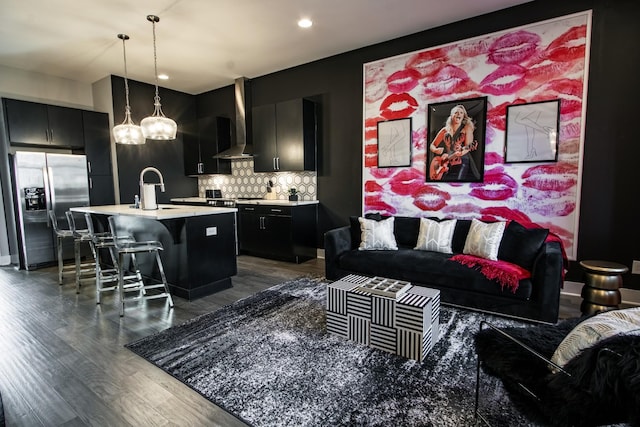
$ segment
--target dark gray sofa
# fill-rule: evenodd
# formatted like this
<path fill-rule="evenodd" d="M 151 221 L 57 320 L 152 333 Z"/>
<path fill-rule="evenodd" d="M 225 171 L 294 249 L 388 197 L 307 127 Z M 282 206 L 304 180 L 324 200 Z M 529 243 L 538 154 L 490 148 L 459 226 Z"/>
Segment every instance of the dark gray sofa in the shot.
<path fill-rule="evenodd" d="M 413 249 L 416 245 L 421 219 L 398 216 L 394 218 L 394 232 L 399 250 L 357 250 L 360 243 L 360 225 L 357 217 L 350 217 L 351 225 L 330 230 L 324 234 L 326 278 L 330 280 L 336 280 L 348 274 L 385 277 L 408 281 L 415 285 L 440 289 L 441 302 L 494 313 L 548 323 L 556 323 L 558 319 L 560 289 L 563 283 L 564 259 L 561 243 L 546 239 L 549 230 L 526 228 L 512 220 L 506 227 L 497 258 L 528 268 L 531 274 L 530 278 L 520 280 L 516 292 L 503 288 L 497 281 L 488 279 L 476 268 L 468 267 L 449 258 L 462 251 L 471 220 L 457 220 L 452 247 L 454 255 Z M 367 215 L 375 219 L 383 219 L 374 215 Z"/>

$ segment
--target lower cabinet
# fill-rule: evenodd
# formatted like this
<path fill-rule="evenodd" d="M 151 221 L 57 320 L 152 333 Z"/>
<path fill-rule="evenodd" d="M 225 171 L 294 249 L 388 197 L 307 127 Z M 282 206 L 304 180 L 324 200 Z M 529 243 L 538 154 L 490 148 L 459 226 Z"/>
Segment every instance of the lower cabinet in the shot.
<path fill-rule="evenodd" d="M 317 204 L 307 205 L 286 206 L 272 205 L 245 205 L 239 204 L 238 211 L 239 252 L 245 254 L 299 263 L 316 257 L 317 249 L 316 241 L 317 219 Z"/>

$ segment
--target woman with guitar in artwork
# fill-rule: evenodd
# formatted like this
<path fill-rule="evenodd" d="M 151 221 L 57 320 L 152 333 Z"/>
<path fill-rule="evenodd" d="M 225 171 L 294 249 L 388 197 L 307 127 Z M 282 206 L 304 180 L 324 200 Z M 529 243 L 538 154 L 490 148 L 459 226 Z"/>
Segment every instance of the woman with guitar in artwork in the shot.
<path fill-rule="evenodd" d="M 477 141 L 474 141 L 474 134 L 475 126 L 471 117 L 469 117 L 464 106 L 459 104 L 453 107 L 444 127 L 439 131 L 430 145 L 430 150 L 434 155 L 429 168 L 429 178 L 433 181 L 472 181 L 478 178 L 477 168 L 467 154 L 477 148 Z"/>

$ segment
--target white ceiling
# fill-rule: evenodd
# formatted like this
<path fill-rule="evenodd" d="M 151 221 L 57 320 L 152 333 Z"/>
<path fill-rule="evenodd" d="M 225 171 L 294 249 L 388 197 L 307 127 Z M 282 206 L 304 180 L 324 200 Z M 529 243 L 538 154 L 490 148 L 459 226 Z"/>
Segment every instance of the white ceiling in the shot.
<path fill-rule="evenodd" d="M 187 0 L 0 0 L 0 65 L 58 76 L 88 83 L 92 83 L 110 74 L 124 75 L 122 43 L 117 37 L 118 32 L 131 36 L 126 45 L 129 78 L 153 84 L 153 58 L 152 25 L 145 17 L 150 14 L 160 16 L 160 22 L 156 24 L 158 71 L 170 75 L 170 80 L 160 82 L 161 86 L 193 94 L 232 84 L 234 79 L 241 76 L 252 78 L 387 40 L 523 3 L 528 0 Z M 315 24 L 308 31 L 298 28 L 296 22 L 303 17 L 310 17 Z"/>

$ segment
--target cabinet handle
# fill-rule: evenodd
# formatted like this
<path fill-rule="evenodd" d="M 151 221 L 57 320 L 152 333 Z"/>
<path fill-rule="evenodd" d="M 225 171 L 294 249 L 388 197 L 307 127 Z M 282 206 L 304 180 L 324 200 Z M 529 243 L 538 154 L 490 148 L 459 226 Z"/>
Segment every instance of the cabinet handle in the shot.
<path fill-rule="evenodd" d="M 50 129 L 50 142 L 53 142 L 54 140 L 54 138 L 53 129 Z"/>
<path fill-rule="evenodd" d="M 276 170 L 280 170 L 279 161 L 279 157 L 276 157 L 276 160 L 277 166 Z"/>
<path fill-rule="evenodd" d="M 282 209 L 273 208 L 269 209 L 272 211 L 270 212 L 282 212 Z"/>
<path fill-rule="evenodd" d="M 89 160 L 87 163 L 88 168 L 88 172 L 91 173 L 92 173 L 91 163 Z"/>
<path fill-rule="evenodd" d="M 273 169 L 276 170 L 277 170 L 276 163 L 276 159 L 274 156 L 273 161 Z"/>
<path fill-rule="evenodd" d="M 92 189 L 93 189 L 92 180 L 91 176 L 90 178 L 89 176 L 89 188 Z"/>

